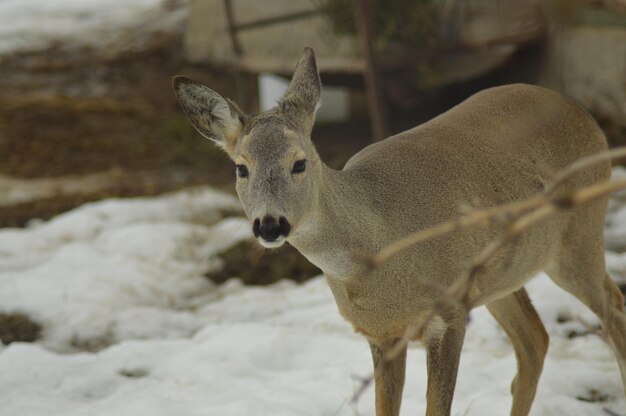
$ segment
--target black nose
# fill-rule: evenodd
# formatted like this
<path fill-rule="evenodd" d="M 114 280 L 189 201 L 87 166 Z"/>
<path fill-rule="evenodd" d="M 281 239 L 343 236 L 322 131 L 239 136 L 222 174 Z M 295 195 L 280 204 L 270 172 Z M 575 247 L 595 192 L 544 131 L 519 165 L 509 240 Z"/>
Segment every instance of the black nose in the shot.
<path fill-rule="evenodd" d="M 262 220 L 256 219 L 253 224 L 253 232 L 256 237 L 260 237 L 269 242 L 274 241 L 282 235 L 286 237 L 289 233 L 291 227 L 286 218 L 281 216 L 277 222 L 275 218 L 271 216 L 265 216 Z"/>

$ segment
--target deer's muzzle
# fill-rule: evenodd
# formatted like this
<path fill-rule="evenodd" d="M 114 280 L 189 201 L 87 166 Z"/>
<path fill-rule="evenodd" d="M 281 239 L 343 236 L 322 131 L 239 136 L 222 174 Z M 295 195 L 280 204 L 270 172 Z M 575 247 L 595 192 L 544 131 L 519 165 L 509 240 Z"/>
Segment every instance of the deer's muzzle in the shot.
<path fill-rule="evenodd" d="M 287 237 L 291 229 L 291 226 L 285 217 L 281 216 L 278 221 L 273 216 L 265 215 L 262 220 L 258 218 L 253 221 L 253 232 L 255 237 L 259 237 L 266 242 L 274 242 L 278 240 L 282 237 Z"/>

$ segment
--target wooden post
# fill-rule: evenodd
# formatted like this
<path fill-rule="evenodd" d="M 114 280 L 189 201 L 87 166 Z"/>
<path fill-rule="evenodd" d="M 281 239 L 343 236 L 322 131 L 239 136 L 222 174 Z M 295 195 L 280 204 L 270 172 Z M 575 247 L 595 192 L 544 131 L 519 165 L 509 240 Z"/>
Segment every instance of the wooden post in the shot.
<path fill-rule="evenodd" d="M 226 14 L 227 21 L 229 33 L 231 40 L 233 50 L 236 58 L 240 58 L 243 52 L 240 44 L 236 34 L 234 13 L 233 10 L 231 0 L 224 0 L 224 6 Z"/>
<path fill-rule="evenodd" d="M 243 57 L 244 51 L 237 35 L 237 22 L 234 13 L 232 2 L 231 0 L 223 0 L 228 27 L 229 36 L 231 41 L 234 57 L 232 64 L 232 74 L 234 78 L 237 95 L 237 103 L 244 112 L 251 112 L 258 111 L 258 74 L 249 73 L 242 70 L 239 65 L 239 61 Z"/>
<path fill-rule="evenodd" d="M 358 32 L 365 60 L 365 83 L 372 129 L 373 139 L 377 141 L 384 139 L 390 134 L 388 123 L 387 109 L 382 95 L 380 78 L 373 45 L 373 24 L 370 4 L 368 0 L 356 0 L 356 20 Z"/>

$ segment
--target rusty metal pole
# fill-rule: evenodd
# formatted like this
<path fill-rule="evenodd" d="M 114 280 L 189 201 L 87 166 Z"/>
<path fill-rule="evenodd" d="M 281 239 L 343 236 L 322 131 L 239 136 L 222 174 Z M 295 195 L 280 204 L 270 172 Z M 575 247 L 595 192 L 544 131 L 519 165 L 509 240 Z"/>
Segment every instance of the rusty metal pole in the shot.
<path fill-rule="evenodd" d="M 376 142 L 387 137 L 390 133 L 388 122 L 387 110 L 381 88 L 380 76 L 376 60 L 375 52 L 373 46 L 373 25 L 372 14 L 369 0 L 355 0 L 356 12 L 356 20 L 358 32 L 365 60 L 365 83 L 372 129 L 373 138 Z"/>

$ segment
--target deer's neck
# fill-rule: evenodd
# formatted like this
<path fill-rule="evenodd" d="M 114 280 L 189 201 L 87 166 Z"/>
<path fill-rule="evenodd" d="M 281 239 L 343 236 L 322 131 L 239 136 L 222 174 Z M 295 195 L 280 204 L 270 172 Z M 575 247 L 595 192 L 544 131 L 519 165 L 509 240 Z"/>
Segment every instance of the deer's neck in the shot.
<path fill-rule="evenodd" d="M 365 184 L 343 171 L 335 171 L 323 165 L 318 173 L 319 187 L 315 205 L 308 216 L 298 228 L 290 243 L 326 274 L 340 278 L 349 277 L 358 271 L 361 265 L 357 261 L 358 256 L 372 252 L 380 247 L 380 233 L 383 225 L 373 209 Z"/>

